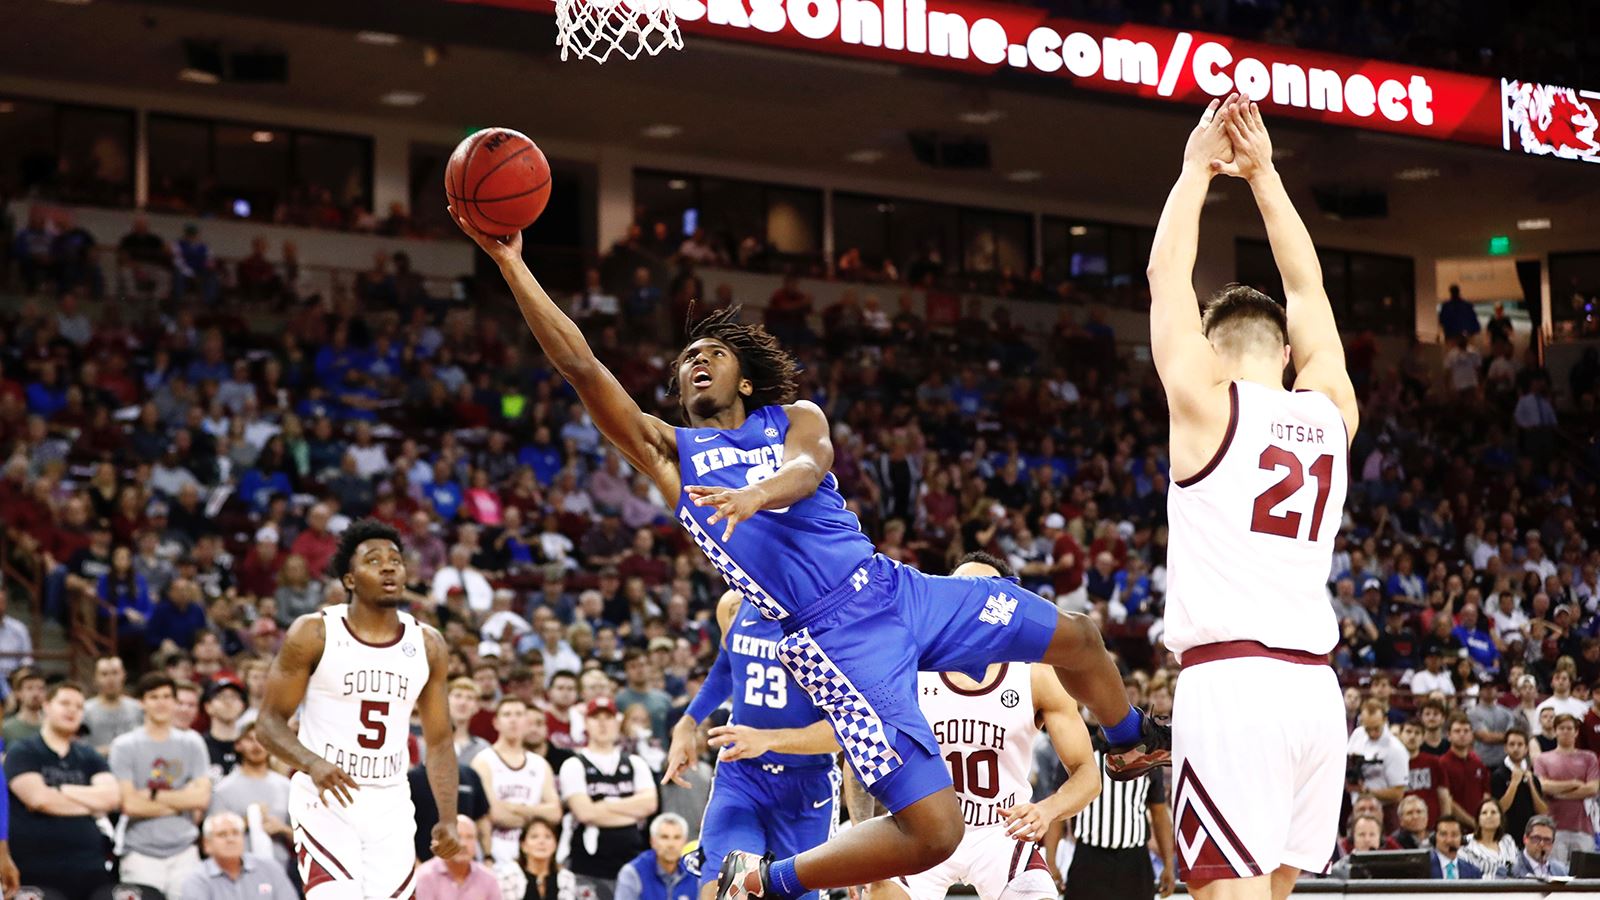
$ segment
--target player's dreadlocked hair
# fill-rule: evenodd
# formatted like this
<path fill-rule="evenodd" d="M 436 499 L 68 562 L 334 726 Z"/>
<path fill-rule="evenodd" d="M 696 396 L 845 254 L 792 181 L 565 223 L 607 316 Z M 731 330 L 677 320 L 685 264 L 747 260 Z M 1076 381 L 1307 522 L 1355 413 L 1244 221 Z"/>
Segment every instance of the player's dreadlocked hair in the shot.
<path fill-rule="evenodd" d="M 329 564 L 328 574 L 335 579 L 339 579 L 349 572 L 351 560 L 357 548 L 366 540 L 379 539 L 391 541 L 403 552 L 404 546 L 398 530 L 385 522 L 370 518 L 364 518 L 351 524 L 341 535 L 337 549 Z"/>
<path fill-rule="evenodd" d="M 715 339 L 728 346 L 738 359 L 741 376 L 751 382 L 754 392 L 744 400 L 746 412 L 765 406 L 793 403 L 798 393 L 798 366 L 793 356 L 761 325 L 741 323 L 742 306 L 735 305 L 711 313 L 688 328 L 686 347 L 703 338 Z M 677 374 L 678 365 L 674 365 L 667 387 L 669 396 L 680 396 Z"/>

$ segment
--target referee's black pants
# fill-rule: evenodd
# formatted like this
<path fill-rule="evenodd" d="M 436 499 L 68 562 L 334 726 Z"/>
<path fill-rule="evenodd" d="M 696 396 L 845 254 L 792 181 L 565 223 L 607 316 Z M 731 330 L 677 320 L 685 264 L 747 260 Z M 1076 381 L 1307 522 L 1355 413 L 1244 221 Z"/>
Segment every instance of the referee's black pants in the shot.
<path fill-rule="evenodd" d="M 1128 849 L 1109 850 L 1091 846 L 1078 842 L 1066 879 L 1065 900 L 1145 900 L 1155 895 L 1155 879 L 1148 849 L 1142 846 Z"/>

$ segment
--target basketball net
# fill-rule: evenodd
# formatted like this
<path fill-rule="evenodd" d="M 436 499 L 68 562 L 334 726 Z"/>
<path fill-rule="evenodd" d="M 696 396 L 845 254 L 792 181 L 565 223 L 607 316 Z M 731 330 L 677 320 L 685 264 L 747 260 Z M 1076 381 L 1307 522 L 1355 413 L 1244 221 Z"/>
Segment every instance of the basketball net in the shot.
<path fill-rule="evenodd" d="M 655 55 L 666 49 L 682 50 L 683 41 L 669 0 L 556 0 L 557 40 L 563 62 L 570 57 L 589 58 L 603 64 L 614 52 L 632 61 L 643 54 Z"/>

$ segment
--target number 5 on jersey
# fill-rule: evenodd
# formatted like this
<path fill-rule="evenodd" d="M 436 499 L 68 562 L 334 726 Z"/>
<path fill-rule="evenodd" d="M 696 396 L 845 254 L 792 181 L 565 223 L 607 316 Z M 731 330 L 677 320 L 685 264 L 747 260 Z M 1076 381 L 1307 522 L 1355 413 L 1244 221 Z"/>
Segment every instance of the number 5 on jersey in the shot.
<path fill-rule="evenodd" d="M 384 745 L 387 735 L 387 725 L 385 719 L 388 715 L 390 703 L 385 701 L 362 700 L 359 710 L 359 719 L 364 731 L 357 735 L 357 744 L 366 749 L 378 749 Z"/>

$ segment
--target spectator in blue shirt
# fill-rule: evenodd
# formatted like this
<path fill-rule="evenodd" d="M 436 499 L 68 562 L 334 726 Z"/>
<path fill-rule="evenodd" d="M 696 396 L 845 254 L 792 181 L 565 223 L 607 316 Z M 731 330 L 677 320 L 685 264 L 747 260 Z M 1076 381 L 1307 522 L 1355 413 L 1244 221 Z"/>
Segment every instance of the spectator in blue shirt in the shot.
<path fill-rule="evenodd" d="M 345 384 L 345 374 L 348 370 L 364 368 L 366 363 L 365 354 L 349 345 L 348 327 L 341 324 L 335 330 L 329 343 L 317 351 L 314 364 L 317 380 L 330 391 L 338 391 Z"/>
<path fill-rule="evenodd" d="M 1482 673 L 1497 673 L 1500 665 L 1500 653 L 1489 633 L 1480 628 L 1480 617 L 1478 607 L 1469 603 L 1462 607 L 1459 617 L 1459 624 L 1452 630 L 1452 634 L 1461 645 L 1465 647 L 1476 668 Z"/>
<path fill-rule="evenodd" d="M 541 424 L 535 431 L 533 441 L 520 449 L 517 460 L 519 464 L 531 468 L 540 486 L 549 487 L 564 465 L 561 449 L 552 439 L 550 428 Z"/>
<path fill-rule="evenodd" d="M 1151 583 L 1148 574 L 1144 572 L 1143 559 L 1134 554 L 1130 554 L 1124 569 L 1117 572 L 1113 578 L 1116 596 L 1130 619 L 1149 611 L 1145 608 L 1150 599 Z"/>
<path fill-rule="evenodd" d="M 25 393 L 28 411 L 47 420 L 53 417 L 66 407 L 66 390 L 60 383 L 57 367 L 52 361 L 39 363 L 37 380 L 28 384 Z"/>
<path fill-rule="evenodd" d="M 127 546 L 117 546 L 112 553 L 110 571 L 98 578 L 97 593 L 102 601 L 114 610 L 118 620 L 119 637 L 126 635 L 141 636 L 154 609 L 145 577 L 136 571 L 133 564 L 133 554 Z M 102 615 L 109 614 L 103 608 Z"/>
<path fill-rule="evenodd" d="M 454 480 L 453 473 L 447 461 L 441 457 L 435 462 L 433 482 L 426 489 L 426 496 L 430 500 L 439 519 L 447 522 L 453 520 L 463 500 L 463 493 L 459 484 Z"/>
<path fill-rule="evenodd" d="M 1440 305 L 1438 314 L 1440 325 L 1446 341 L 1452 341 L 1461 336 L 1471 337 L 1479 333 L 1481 327 L 1476 310 L 1472 304 L 1461 297 L 1459 285 L 1451 285 L 1449 289 L 1450 298 Z"/>
<path fill-rule="evenodd" d="M 180 299 L 185 296 L 191 284 L 196 287 L 201 298 L 207 306 L 215 305 L 219 296 L 219 284 L 216 274 L 215 263 L 208 246 L 199 236 L 198 226 L 191 224 L 184 226 L 183 237 L 178 240 L 175 247 L 175 280 L 174 293 Z"/>
<path fill-rule="evenodd" d="M 167 640 L 177 647 L 186 650 L 192 647 L 197 634 L 206 628 L 207 621 L 199 585 L 188 579 L 180 578 L 175 580 L 169 588 L 167 597 L 158 602 L 151 614 L 146 630 L 147 643 L 154 648 L 160 648 Z"/>

